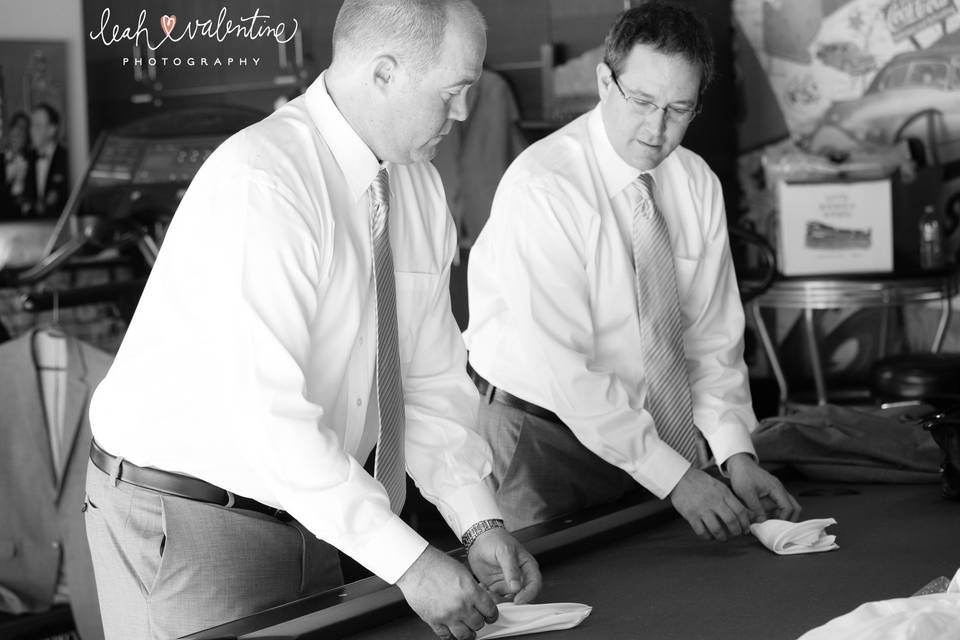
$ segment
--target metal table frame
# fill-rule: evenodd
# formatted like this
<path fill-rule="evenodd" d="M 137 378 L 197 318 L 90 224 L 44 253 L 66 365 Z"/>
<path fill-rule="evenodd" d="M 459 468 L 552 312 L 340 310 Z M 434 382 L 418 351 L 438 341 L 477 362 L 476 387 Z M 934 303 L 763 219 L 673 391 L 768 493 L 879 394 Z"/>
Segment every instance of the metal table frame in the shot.
<path fill-rule="evenodd" d="M 818 310 L 869 307 L 901 307 L 905 305 L 940 301 L 941 305 L 939 321 L 930 350 L 935 354 L 941 348 L 952 311 L 952 298 L 960 289 L 960 267 L 946 270 L 905 276 L 894 274 L 781 278 L 774 281 L 771 287 L 748 303 L 764 349 L 779 388 L 781 414 L 785 411 L 789 400 L 789 389 L 778 355 L 776 347 L 760 311 L 765 307 L 776 309 L 799 309 L 803 311 L 804 332 L 811 362 L 818 405 L 825 405 L 828 399 L 814 314 Z M 889 328 L 885 313 L 880 328 L 880 345 L 886 345 Z"/>

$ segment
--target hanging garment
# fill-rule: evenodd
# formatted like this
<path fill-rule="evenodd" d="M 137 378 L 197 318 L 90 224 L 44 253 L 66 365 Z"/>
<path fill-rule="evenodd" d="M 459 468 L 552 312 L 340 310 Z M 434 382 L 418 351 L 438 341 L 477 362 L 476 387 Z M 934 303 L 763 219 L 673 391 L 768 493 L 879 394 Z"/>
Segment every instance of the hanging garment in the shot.
<path fill-rule="evenodd" d="M 36 332 L 32 331 L 0 345 L 0 515 L 0 611 L 16 614 L 47 611 L 54 602 L 59 576 L 63 575 L 77 628 L 83 640 L 95 640 L 103 638 L 92 563 L 87 543 L 83 517 L 85 475 L 92 437 L 87 412 L 89 397 L 106 372 L 112 360 L 110 355 L 68 336 L 66 340 L 65 374 L 63 381 L 62 405 L 57 412 L 62 416 L 62 430 L 54 430 L 59 447 L 52 445 L 41 381 L 43 377 L 36 359 Z"/>

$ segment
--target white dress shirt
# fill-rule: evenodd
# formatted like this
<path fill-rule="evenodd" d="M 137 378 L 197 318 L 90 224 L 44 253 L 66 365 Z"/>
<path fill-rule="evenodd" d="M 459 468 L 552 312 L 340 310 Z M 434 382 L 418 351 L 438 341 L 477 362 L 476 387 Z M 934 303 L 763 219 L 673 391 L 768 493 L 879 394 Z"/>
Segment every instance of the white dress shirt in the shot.
<path fill-rule="evenodd" d="M 377 424 L 374 378 L 377 333 L 368 190 L 381 165 L 331 101 L 322 75 L 304 95 L 224 142 L 200 168 L 176 213 L 115 362 L 91 402 L 93 436 L 105 450 L 135 463 L 193 475 L 233 492 L 288 511 L 316 535 L 340 549 L 388 582 L 395 582 L 427 546 L 425 541 L 390 510 L 385 490 L 361 466 L 376 442 Z M 387 166 L 392 194 L 389 226 L 396 274 L 400 358 L 406 411 L 406 467 L 426 497 L 435 503 L 457 535 L 481 519 L 501 517 L 485 478 L 492 468 L 489 448 L 473 430 L 478 394 L 465 372 L 466 353 L 450 307 L 448 280 L 456 239 L 438 175 L 429 163 Z"/>
<path fill-rule="evenodd" d="M 495 386 L 556 413 L 589 450 L 624 470 L 657 497 L 666 497 L 691 464 L 658 437 L 651 415 L 644 408 L 648 386 L 642 360 L 631 240 L 632 208 L 625 188 L 641 173 L 622 160 L 609 143 L 598 107 L 528 149 L 509 167 L 496 193 L 490 217 L 469 257 L 469 327 L 465 336 L 472 366 Z M 684 328 L 684 342 L 696 424 L 706 438 L 718 464 L 738 452 L 754 453 L 749 432 L 756 427 L 743 355 L 744 319 L 728 243 L 721 187 L 715 175 L 700 157 L 680 146 L 653 171 L 656 200 L 665 217 L 673 245 Z"/>

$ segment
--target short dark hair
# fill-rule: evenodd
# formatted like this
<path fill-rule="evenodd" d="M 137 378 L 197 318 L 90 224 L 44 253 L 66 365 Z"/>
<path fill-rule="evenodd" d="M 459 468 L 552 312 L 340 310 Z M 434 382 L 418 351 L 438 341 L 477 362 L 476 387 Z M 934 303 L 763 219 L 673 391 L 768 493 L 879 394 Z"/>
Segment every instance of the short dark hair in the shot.
<path fill-rule="evenodd" d="M 29 130 L 30 123 L 30 119 L 28 115 L 23 111 L 18 111 L 13 113 L 9 120 L 8 127 L 9 129 L 13 129 L 17 126 L 19 122 L 23 122 Z"/>
<path fill-rule="evenodd" d="M 604 62 L 617 76 L 622 72 L 625 60 L 635 45 L 640 44 L 650 45 L 664 54 L 679 54 L 701 69 L 700 97 L 711 82 L 714 74 L 714 50 L 711 36 L 703 20 L 688 7 L 672 2 L 661 0 L 649 0 L 620 14 L 608 33 L 604 43 Z"/>
<path fill-rule="evenodd" d="M 60 123 L 60 116 L 57 110 L 47 103 L 42 102 L 32 106 L 31 112 L 41 110 L 45 112 L 50 123 L 58 127 Z"/>

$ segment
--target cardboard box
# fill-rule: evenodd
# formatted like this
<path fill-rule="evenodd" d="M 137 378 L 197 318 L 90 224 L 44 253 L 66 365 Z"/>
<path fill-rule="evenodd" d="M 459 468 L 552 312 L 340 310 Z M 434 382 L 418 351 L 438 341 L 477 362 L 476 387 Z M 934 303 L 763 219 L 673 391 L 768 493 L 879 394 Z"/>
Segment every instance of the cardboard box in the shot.
<path fill-rule="evenodd" d="M 779 230 L 778 237 L 778 259 L 780 273 L 789 276 L 828 274 L 873 273 L 891 272 L 893 268 L 893 225 L 891 184 L 888 178 L 876 180 L 803 183 L 779 182 L 778 187 Z"/>

